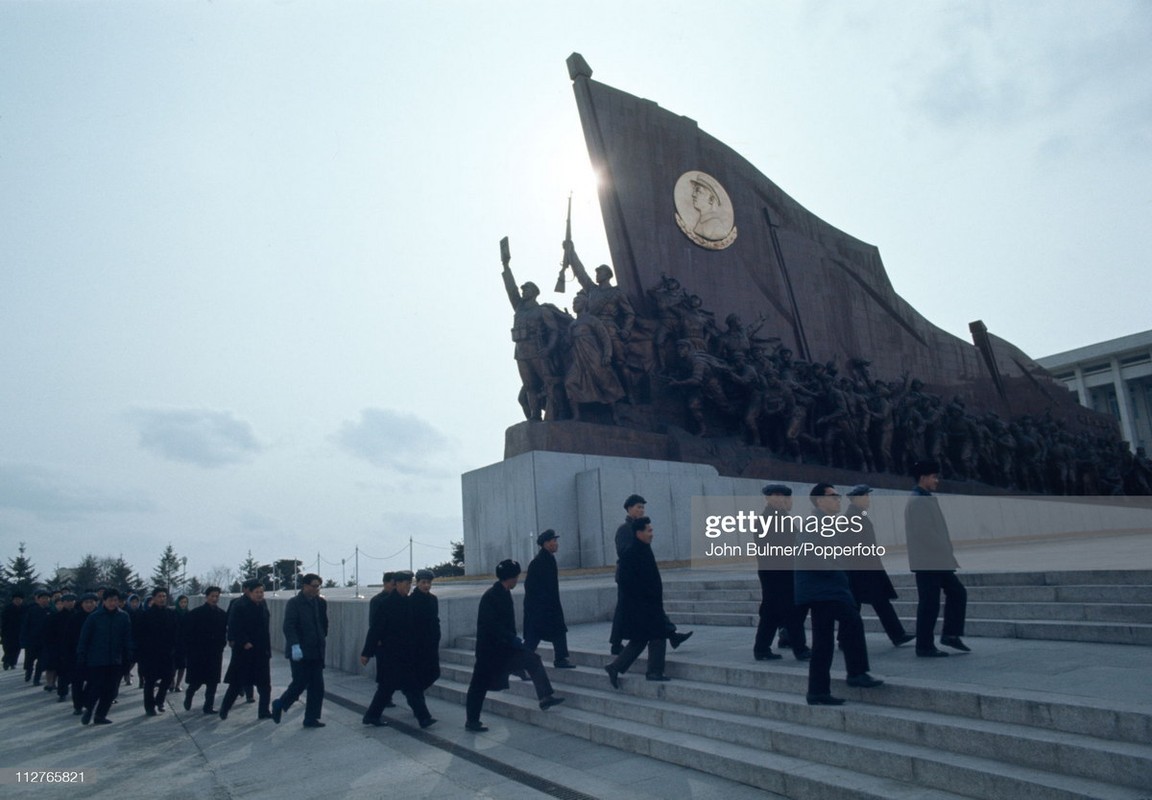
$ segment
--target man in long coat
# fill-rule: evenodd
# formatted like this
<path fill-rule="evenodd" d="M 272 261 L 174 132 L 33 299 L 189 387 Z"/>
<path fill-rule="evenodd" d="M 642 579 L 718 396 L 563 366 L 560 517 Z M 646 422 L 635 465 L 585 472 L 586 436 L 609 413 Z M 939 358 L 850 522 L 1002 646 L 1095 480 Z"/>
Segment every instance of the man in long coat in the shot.
<path fill-rule="evenodd" d="M 395 689 L 401 691 L 422 728 L 426 728 L 435 723 L 427 707 L 417 668 L 417 661 L 414 608 L 410 594 L 413 577 L 412 572 L 402 571 L 394 574 L 395 590 L 381 604 L 375 622 L 368 632 L 360 663 L 365 664 L 372 645 L 378 643 L 376 648 L 378 688 L 362 720 L 363 724 L 380 726 L 387 724 L 380 718 L 387 699 Z"/>
<path fill-rule="evenodd" d="M 326 643 L 328 624 L 326 601 L 320 595 L 322 580 L 317 574 L 303 575 L 300 592 L 286 603 L 283 625 L 285 641 L 285 657 L 290 660 L 292 679 L 284 693 L 271 704 L 272 720 L 279 725 L 282 715 L 303 693 L 307 692 L 303 726 L 307 728 L 321 728 L 327 725 L 320 720 L 325 689 L 324 674 Z"/>
<path fill-rule="evenodd" d="M 20 636 L 20 643 L 24 651 L 25 682 L 31 681 L 34 686 L 39 686 L 44 669 L 43 660 L 43 652 L 46 625 L 50 612 L 50 601 L 51 595 L 47 590 L 39 589 L 34 592 L 35 601 L 24 614 Z"/>
<path fill-rule="evenodd" d="M 662 581 L 651 545 L 654 533 L 650 518 L 643 516 L 631 522 L 635 541 L 624 551 L 618 566 L 618 582 L 620 602 L 617 613 L 621 621 L 621 635 L 629 641 L 621 653 L 605 669 L 614 688 L 619 688 L 619 676 L 625 673 L 647 646 L 648 652 L 647 681 L 669 681 L 664 673 L 667 641 L 671 638 L 676 647 L 693 633 L 676 633 L 674 625 L 669 621 L 663 606 Z"/>
<path fill-rule="evenodd" d="M 569 661 L 569 653 L 566 636 L 567 629 L 560 597 L 557 562 L 555 556 L 559 543 L 555 530 L 549 529 L 542 532 L 537 538 L 539 551 L 528 567 L 525 583 L 523 626 L 525 647 L 534 653 L 541 640 L 553 643 L 555 668 L 570 669 L 576 666 Z"/>
<path fill-rule="evenodd" d="M 508 677 L 511 672 L 526 671 L 534 684 L 541 709 L 545 710 L 564 701 L 555 695 L 541 660 L 538 655 L 526 649 L 516 631 L 515 616 L 511 592 L 518 583 L 521 570 L 519 563 L 508 558 L 496 566 L 496 582 L 482 595 L 478 610 L 474 669 L 466 699 L 466 729 L 475 732 L 488 731 L 479 718 L 487 691 L 502 691 L 509 687 Z"/>
<path fill-rule="evenodd" d="M 621 596 L 619 586 L 619 564 L 624 552 L 628 549 L 635 540 L 632 524 L 636 519 L 645 516 L 646 500 L 638 494 L 632 494 L 624 501 L 625 519 L 617 529 L 614 538 L 614 544 L 617 557 L 617 567 L 615 579 L 618 586 L 617 593 L 617 604 L 610 633 L 611 655 L 618 655 L 623 649 L 623 637 L 621 633 L 621 621 L 620 617 L 621 603 Z"/>
<path fill-rule="evenodd" d="M 165 700 L 175 672 L 175 653 L 179 631 L 179 623 L 175 611 L 167 606 L 168 593 L 166 588 L 156 587 L 152 592 L 150 605 L 133 619 L 133 635 L 136 642 L 138 669 L 146 714 L 150 717 L 166 710 Z"/>
<path fill-rule="evenodd" d="M 27 609 L 24 603 L 24 593 L 15 590 L 0 615 L 0 639 L 3 645 L 3 666 L 4 670 L 14 669 L 19 658 L 21 647 L 20 637 L 23 619 Z"/>
<path fill-rule="evenodd" d="M 776 660 L 782 656 L 772 651 L 771 645 L 779 629 L 782 648 L 785 635 L 796 659 L 802 661 L 808 660 L 811 652 L 806 643 L 804 624 L 808 609 L 802 606 L 798 607 L 794 600 L 794 575 L 791 560 L 774 556 L 761 556 L 759 560 L 758 577 L 761 587 L 762 597 L 759 609 L 759 620 L 754 642 L 754 657 L 757 661 Z M 792 535 L 792 528 L 784 522 L 792 517 L 792 489 L 785 484 L 768 484 L 761 489 L 765 499 L 764 515 L 775 517 L 773 537 L 779 538 L 781 534 Z"/>
<path fill-rule="evenodd" d="M 186 614 L 183 627 L 184 643 L 186 654 L 187 683 L 183 704 L 185 710 L 190 711 L 197 691 L 203 686 L 205 690 L 203 709 L 204 715 L 217 713 L 214 707 L 214 701 L 222 670 L 222 654 L 227 642 L 228 615 L 218 605 L 221 592 L 221 587 L 209 586 L 205 591 L 205 602 Z"/>
<path fill-rule="evenodd" d="M 905 527 L 910 568 L 915 575 L 918 594 L 916 633 L 916 656 L 921 657 L 941 657 L 949 655 L 935 646 L 934 633 L 940 610 L 940 594 L 945 596 L 944 617 L 940 644 L 964 652 L 971 650 L 962 640 L 966 616 L 967 591 L 955 573 L 959 565 L 955 558 L 948 528 L 934 493 L 939 488 L 940 466 L 937 461 L 919 461 L 913 465 L 913 476 L 917 483 L 905 508 Z"/>
<path fill-rule="evenodd" d="M 61 662 L 62 674 L 67 675 L 67 688 L 60 686 L 62 678 L 58 677 L 58 695 L 62 700 L 66 695 L 69 688 L 72 692 L 73 715 L 82 715 L 85 696 L 86 680 L 86 672 L 77 661 L 77 650 L 83 625 L 87 618 L 97 607 L 99 603 L 96 594 L 89 592 L 81 596 L 79 604 L 70 616 L 64 633 L 64 641 L 61 653 Z"/>
<path fill-rule="evenodd" d="M 412 648 L 415 660 L 416 684 L 420 691 L 425 691 L 440 678 L 439 649 L 441 630 L 438 612 L 438 598 L 430 592 L 435 575 L 431 570 L 423 569 L 415 573 L 416 588 L 410 596 L 413 609 L 413 635 Z"/>
<path fill-rule="evenodd" d="M 906 631 L 891 603 L 898 595 L 885 569 L 881 557 L 874 555 L 855 560 L 854 568 L 849 573 L 849 582 L 858 610 L 865 602 L 872 606 L 887 635 L 895 647 L 913 640 L 915 636 Z M 871 486 L 860 484 L 853 487 L 847 494 L 849 505 L 847 515 L 850 520 L 857 520 L 861 528 L 857 541 L 866 546 L 873 546 L 877 544 L 874 526 L 869 516 Z"/>
<path fill-rule="evenodd" d="M 271 689 L 270 670 L 271 651 L 269 626 L 271 618 L 264 599 L 264 588 L 260 579 L 253 578 L 243 582 L 243 596 L 231 602 L 228 609 L 227 639 L 232 649 L 230 661 L 225 677 L 228 687 L 220 706 L 219 715 L 222 720 L 226 719 L 233 704 L 240 693 L 254 685 L 258 694 L 258 718 L 269 720 L 272 716 L 269 706 Z"/>

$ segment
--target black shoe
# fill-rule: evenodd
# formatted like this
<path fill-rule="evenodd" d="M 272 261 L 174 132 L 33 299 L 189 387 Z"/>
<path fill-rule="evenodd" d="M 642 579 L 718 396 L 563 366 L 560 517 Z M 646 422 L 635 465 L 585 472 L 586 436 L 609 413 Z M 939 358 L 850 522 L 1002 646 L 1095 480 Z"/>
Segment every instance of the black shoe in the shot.
<path fill-rule="evenodd" d="M 851 676 L 847 677 L 846 682 L 848 686 L 858 688 L 873 688 L 882 685 L 884 681 L 873 677 L 866 672 L 859 675 Z"/>
<path fill-rule="evenodd" d="M 387 727 L 390 723 L 378 717 L 374 718 L 364 717 L 362 720 L 362 724 L 377 727 Z"/>
<path fill-rule="evenodd" d="M 206 706 L 202 709 L 202 713 L 206 715 L 214 714 L 218 713 L 217 709 L 210 706 Z"/>
<path fill-rule="evenodd" d="M 694 631 L 690 631 L 684 634 L 676 633 L 672 633 L 669 639 L 672 648 L 676 649 L 693 635 Z"/>
<path fill-rule="evenodd" d="M 567 659 L 562 659 L 554 662 L 553 666 L 557 669 L 575 669 L 576 665 L 572 663 Z"/>
<path fill-rule="evenodd" d="M 790 637 L 786 629 L 782 628 L 778 630 L 777 647 L 780 649 L 791 649 L 791 644 Z"/>
<path fill-rule="evenodd" d="M 618 669 L 610 664 L 604 667 L 604 669 L 608 675 L 611 686 L 615 689 L 620 689 L 619 677 L 620 673 Z"/>
<path fill-rule="evenodd" d="M 799 661 L 809 661 L 811 658 L 811 650 L 807 646 L 799 649 L 794 650 L 794 657 Z"/>
<path fill-rule="evenodd" d="M 278 698 L 271 703 L 271 717 L 275 724 L 280 724 L 283 711 L 283 705 L 280 699 Z"/>
<path fill-rule="evenodd" d="M 915 634 L 906 633 L 891 641 L 894 646 L 898 647 L 912 641 L 916 638 Z"/>
<path fill-rule="evenodd" d="M 245 702 L 249 704 L 254 703 L 256 702 L 256 698 L 253 696 L 247 696 L 245 700 Z"/>
<path fill-rule="evenodd" d="M 971 649 L 961 640 L 959 636 L 942 636 L 940 639 L 940 644 L 953 649 L 964 652 L 971 652 Z"/>
<path fill-rule="evenodd" d="M 57 690 L 55 685 L 45 685 L 44 687 L 43 685 L 43 690 L 47 692 L 53 691 Z"/>
<path fill-rule="evenodd" d="M 649 673 L 645 677 L 647 681 L 658 682 L 668 682 L 672 679 L 662 674 L 654 673 Z"/>
<path fill-rule="evenodd" d="M 156 707 L 156 711 L 159 713 L 165 713 L 167 709 L 165 703 L 159 703 Z"/>
<path fill-rule="evenodd" d="M 58 695 L 57 697 L 57 701 L 55 702 L 61 703 L 59 702 L 64 702 L 68 699 L 67 695 Z"/>
<path fill-rule="evenodd" d="M 92 718 L 92 709 L 87 709 L 82 712 L 81 723 L 86 726 L 91 722 Z"/>
<path fill-rule="evenodd" d="M 259 711 L 258 714 L 258 720 L 272 719 L 273 717 L 271 711 Z"/>
<path fill-rule="evenodd" d="M 468 731 L 475 732 L 486 732 L 490 729 L 477 720 L 478 721 L 466 721 L 464 728 Z"/>
<path fill-rule="evenodd" d="M 230 710 L 226 707 L 221 707 L 218 713 L 221 720 L 226 720 Z"/>
<path fill-rule="evenodd" d="M 621 654 L 623 650 L 622 644 L 612 644 L 610 650 L 610 654 L 614 656 Z"/>
<path fill-rule="evenodd" d="M 926 658 L 936 658 L 949 656 L 950 654 L 935 648 L 927 649 L 916 648 L 916 656 Z"/>
<path fill-rule="evenodd" d="M 158 715 L 155 709 L 146 709 L 146 715 L 150 717 L 154 717 Z"/>
<path fill-rule="evenodd" d="M 437 719 L 430 717 L 418 721 L 421 729 L 425 729 L 437 723 Z"/>
<path fill-rule="evenodd" d="M 754 657 L 756 661 L 766 661 L 782 659 L 782 655 L 769 650 L 767 653 L 754 653 Z"/>
<path fill-rule="evenodd" d="M 326 723 L 319 720 L 305 720 L 303 723 L 303 727 L 308 728 L 319 728 L 326 727 Z"/>
<path fill-rule="evenodd" d="M 183 706 L 186 711 L 190 711 L 192 706 L 192 702 L 193 698 L 191 694 L 186 694 L 183 702 Z"/>
<path fill-rule="evenodd" d="M 561 697 L 557 697 L 554 695 L 550 695 L 540 700 L 539 704 L 540 710 L 546 710 L 565 701 L 565 698 Z"/>
<path fill-rule="evenodd" d="M 106 718 L 101 718 L 93 720 L 93 724 L 98 725 L 105 725 L 112 724 L 112 721 Z"/>
<path fill-rule="evenodd" d="M 844 699 L 835 697 L 830 694 L 817 694 L 819 695 L 807 694 L 806 699 L 808 705 L 818 705 L 839 706 L 845 703 Z"/>
<path fill-rule="evenodd" d="M 83 708 L 74 708 L 73 715 L 79 716 L 80 715 L 84 713 Z"/>

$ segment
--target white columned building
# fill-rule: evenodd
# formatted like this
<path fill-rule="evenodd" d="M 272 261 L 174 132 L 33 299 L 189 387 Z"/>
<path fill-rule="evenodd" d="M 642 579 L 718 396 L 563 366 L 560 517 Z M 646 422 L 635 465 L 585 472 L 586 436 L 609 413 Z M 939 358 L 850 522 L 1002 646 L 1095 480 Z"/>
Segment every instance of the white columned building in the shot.
<path fill-rule="evenodd" d="M 1119 420 L 1122 434 L 1134 449 L 1152 446 L 1152 332 L 1150 330 L 1037 359 L 1038 363 L 1077 394 L 1081 404 L 1096 411 L 1110 415 Z"/>

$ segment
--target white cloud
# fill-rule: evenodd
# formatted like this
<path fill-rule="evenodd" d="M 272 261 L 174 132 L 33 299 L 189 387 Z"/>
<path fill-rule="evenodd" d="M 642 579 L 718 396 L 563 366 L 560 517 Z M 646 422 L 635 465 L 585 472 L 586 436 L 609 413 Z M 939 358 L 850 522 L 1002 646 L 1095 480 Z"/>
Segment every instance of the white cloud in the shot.
<path fill-rule="evenodd" d="M 206 468 L 213 468 L 245 461 L 262 450 L 249 423 L 236 418 L 229 412 L 194 409 L 135 409 L 130 416 L 138 430 L 140 446 L 168 460 L 193 464 Z"/>
<path fill-rule="evenodd" d="M 454 447 L 453 442 L 435 427 L 420 417 L 387 409 L 367 408 L 362 410 L 358 422 L 346 421 L 332 437 L 336 443 L 351 454 L 376 466 L 391 469 L 401 473 L 437 477 L 449 474 L 446 469 L 438 465 L 444 455 Z"/>
<path fill-rule="evenodd" d="M 44 518 L 73 518 L 81 515 L 99 513 L 144 512 L 153 510 L 153 504 L 144 497 L 107 491 L 87 486 L 64 474 L 35 465 L 7 463 L 0 465 L 0 507 L 32 513 Z"/>

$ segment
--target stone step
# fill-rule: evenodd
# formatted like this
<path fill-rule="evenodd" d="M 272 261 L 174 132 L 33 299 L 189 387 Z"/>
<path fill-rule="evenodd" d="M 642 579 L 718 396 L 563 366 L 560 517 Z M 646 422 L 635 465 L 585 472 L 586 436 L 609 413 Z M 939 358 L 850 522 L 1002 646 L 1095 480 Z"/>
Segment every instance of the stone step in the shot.
<path fill-rule="evenodd" d="M 930 789 L 918 784 L 865 775 L 851 770 L 832 767 L 739 744 L 717 741 L 704 736 L 668 731 L 660 726 L 638 721 L 607 717 L 566 705 L 541 713 L 528 684 L 513 691 L 487 694 L 485 711 L 532 724 L 544 729 L 558 732 L 726 778 L 797 800 L 961 800 L 965 795 Z M 428 694 L 463 704 L 467 691 L 467 680 L 442 679 L 428 689 Z"/>
<path fill-rule="evenodd" d="M 621 693 L 611 690 L 600 668 L 553 671 L 554 682 L 570 706 L 611 718 L 603 724 L 613 727 L 618 719 L 646 722 L 663 730 L 707 738 L 731 745 L 744 745 L 841 769 L 853 769 L 877 778 L 916 782 L 941 789 L 964 787 L 963 793 L 976 797 L 1018 797 L 1077 798 L 1116 796 L 1117 783 L 1142 788 L 1152 777 L 1152 749 L 1135 745 L 1117 745 L 1067 734 L 1056 734 L 1016 725 L 949 719 L 940 714 L 875 708 L 855 702 L 846 709 L 810 708 L 800 695 L 727 687 L 680 679 L 663 685 L 644 682 L 639 661 Z M 471 670 L 470 653 L 456 650 L 445 671 L 448 678 L 465 685 Z M 513 681 L 512 691 L 531 698 L 531 685 Z M 869 697 L 885 690 L 866 692 Z"/>
<path fill-rule="evenodd" d="M 1084 585 L 1077 586 L 966 586 L 969 602 L 1120 604 L 1152 606 L 1152 586 L 1120 585 Z M 761 595 L 759 586 L 752 588 L 710 589 L 683 589 L 677 585 L 665 586 L 666 605 L 669 600 L 685 601 L 744 602 L 760 603 Z M 901 587 L 901 595 L 906 598 L 915 597 L 915 584 Z"/>
<path fill-rule="evenodd" d="M 1152 624 L 1137 624 L 1032 620 L 989 620 L 973 618 L 970 613 L 965 624 L 965 636 L 1066 641 L 1152 646 Z M 743 613 L 669 611 L 669 619 L 678 626 L 719 626 L 756 627 L 759 618 L 755 612 Z M 867 632 L 879 632 L 883 629 L 876 618 L 869 615 L 866 606 L 862 614 Z M 906 629 L 914 630 L 915 618 L 914 609 L 911 614 L 901 614 Z"/>
<path fill-rule="evenodd" d="M 1134 709 L 1100 701 L 1083 701 L 1036 691 L 993 690 L 954 686 L 950 682 L 918 678 L 889 680 L 881 691 L 852 689 L 836 681 L 836 693 L 851 700 L 866 701 L 871 709 L 885 708 L 927 712 L 991 723 L 1007 723 L 1109 741 L 1145 745 L 1152 743 L 1152 706 Z M 665 672 L 675 679 L 718 689 L 721 696 L 699 695 L 727 710 L 741 710 L 743 699 L 730 702 L 723 698 L 733 691 L 746 689 L 758 692 L 776 692 L 801 704 L 801 714 L 811 711 L 803 699 L 807 684 L 807 666 L 787 658 L 776 662 L 751 662 L 744 664 L 702 663 L 671 658 Z M 601 668 L 611 660 L 607 654 L 573 648 L 569 656 L 573 663 L 592 671 L 596 682 L 606 680 Z M 441 662 L 471 665 L 474 640 L 467 636 L 457 641 L 457 647 L 441 650 Z M 549 675 L 554 681 L 575 681 L 568 675 L 582 675 L 582 670 L 550 670 Z M 538 649 L 547 667 L 551 662 L 551 650 L 546 642 Z M 694 695 L 688 694 L 684 702 L 693 702 Z"/>
<path fill-rule="evenodd" d="M 1003 620 L 1035 620 L 1083 622 L 1104 622 L 1152 624 L 1152 604 L 1116 603 L 1028 602 L 998 602 L 974 601 L 970 594 L 967 606 L 967 616 L 973 618 Z M 664 608 L 669 613 L 729 613 L 758 614 L 759 599 L 738 601 L 715 599 L 695 600 L 682 598 L 677 593 L 664 599 Z M 915 619 L 916 600 L 898 599 L 892 602 L 898 615 Z"/>
<path fill-rule="evenodd" d="M 1123 586 L 1152 587 L 1152 570 L 1100 570 L 1036 572 L 969 572 L 961 570 L 957 573 L 966 587 L 1051 586 Z M 664 580 L 665 592 L 676 590 L 721 590 L 742 589 L 759 591 L 759 583 L 756 575 L 741 571 L 717 572 L 715 577 L 700 578 L 698 572 L 683 577 L 671 573 Z M 895 586 L 915 589 L 915 574 L 904 572 L 890 572 L 889 576 Z"/>

